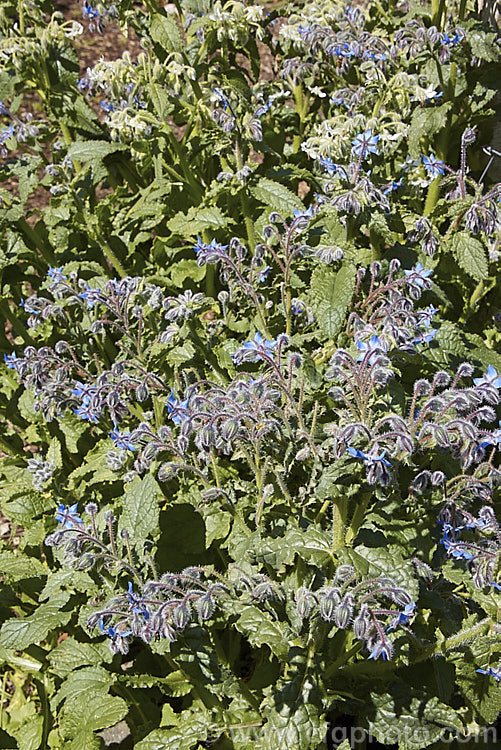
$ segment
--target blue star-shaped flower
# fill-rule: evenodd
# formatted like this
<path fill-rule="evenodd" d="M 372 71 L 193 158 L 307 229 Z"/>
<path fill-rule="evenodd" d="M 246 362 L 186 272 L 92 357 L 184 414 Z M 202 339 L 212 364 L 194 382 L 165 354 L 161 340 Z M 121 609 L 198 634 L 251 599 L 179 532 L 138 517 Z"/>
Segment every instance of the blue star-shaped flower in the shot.
<path fill-rule="evenodd" d="M 51 266 L 50 265 L 47 274 L 48 277 L 53 279 L 57 281 L 65 280 L 68 278 L 61 272 L 63 271 L 63 267 L 55 268 Z"/>
<path fill-rule="evenodd" d="M 391 653 L 388 645 L 384 643 L 378 642 L 374 647 L 371 653 L 367 659 L 372 659 L 377 660 L 381 655 L 384 661 L 391 659 Z"/>
<path fill-rule="evenodd" d="M 394 629 L 399 625 L 403 624 L 404 625 L 409 623 L 411 617 L 413 617 L 416 604 L 412 602 L 406 606 L 403 612 L 400 612 L 396 618 L 392 621 L 386 632 L 388 632 Z"/>
<path fill-rule="evenodd" d="M 370 153 L 377 154 L 377 144 L 380 136 L 372 135 L 372 129 L 369 129 L 363 133 L 359 133 L 352 142 L 353 152 L 358 156 L 362 156 L 363 159 Z"/>
<path fill-rule="evenodd" d="M 425 280 L 434 272 L 430 269 L 424 269 L 423 265 L 419 261 L 414 267 L 409 270 L 404 270 L 404 273 L 410 283 L 423 288 L 425 284 Z"/>
<path fill-rule="evenodd" d="M 432 179 L 436 178 L 445 173 L 445 163 L 442 161 L 436 158 L 434 154 L 430 153 L 429 157 L 423 156 L 423 162 L 425 169 Z"/>
<path fill-rule="evenodd" d="M 263 283 L 265 282 L 271 268 L 268 264 L 264 268 L 259 271 L 258 270 L 257 280 L 258 282 Z"/>
<path fill-rule="evenodd" d="M 77 511 L 78 503 L 76 503 L 69 507 L 65 506 L 64 503 L 59 505 L 55 517 L 59 523 L 63 524 L 63 528 L 74 528 L 79 525 L 83 525 L 83 520 L 79 516 Z"/>
<path fill-rule="evenodd" d="M 376 360 L 375 355 L 378 353 L 385 353 L 387 349 L 384 346 L 377 335 L 373 335 L 367 343 L 359 340 L 356 340 L 357 349 L 361 352 L 357 358 L 357 361 L 362 361 L 368 354 L 372 355 L 369 358 L 369 362 L 372 366 Z"/>
<path fill-rule="evenodd" d="M 175 425 L 179 425 L 183 421 L 188 418 L 188 409 L 189 399 L 182 401 L 177 400 L 174 395 L 172 388 L 170 394 L 166 402 L 169 415 Z"/>
<path fill-rule="evenodd" d="M 486 375 L 485 373 L 482 378 L 474 378 L 473 381 L 476 386 L 487 384 L 492 385 L 497 388 L 501 388 L 501 376 L 499 376 L 495 368 L 489 364 Z"/>
<path fill-rule="evenodd" d="M 4 353 L 4 361 L 8 369 L 16 369 L 16 365 L 15 364 L 20 358 L 19 359 L 14 351 L 11 355 L 8 355 Z"/>
<path fill-rule="evenodd" d="M 117 447 L 123 450 L 136 451 L 134 444 L 130 440 L 130 433 L 122 433 L 115 429 L 114 431 L 110 431 L 109 434 L 116 446 Z"/>

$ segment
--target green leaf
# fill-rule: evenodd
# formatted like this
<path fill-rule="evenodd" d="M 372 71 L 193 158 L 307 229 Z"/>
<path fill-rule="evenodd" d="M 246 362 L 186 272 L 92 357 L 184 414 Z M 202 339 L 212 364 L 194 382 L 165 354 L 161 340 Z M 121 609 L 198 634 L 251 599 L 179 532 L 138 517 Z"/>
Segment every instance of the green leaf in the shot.
<path fill-rule="evenodd" d="M 141 546 L 145 539 L 158 532 L 159 510 L 158 498 L 161 493 L 160 489 L 152 474 L 148 474 L 143 478 L 136 478 L 131 484 L 127 485 L 122 503 L 122 511 L 120 515 L 119 528 L 127 530 L 134 545 Z"/>
<path fill-rule="evenodd" d="M 176 52 L 183 52 L 184 46 L 175 18 L 169 14 L 163 15 L 156 13 L 151 17 L 150 28 L 150 32 L 152 39 L 160 45 L 163 49 L 169 53 Z"/>
<path fill-rule="evenodd" d="M 163 119 L 172 109 L 172 107 L 166 89 L 162 86 L 152 82 L 147 88 L 150 97 L 156 112 L 159 117 Z"/>
<path fill-rule="evenodd" d="M 43 563 L 37 559 L 32 557 L 28 557 L 17 552 L 3 551 L 0 554 L 0 570 L 2 575 L 9 582 L 16 582 L 24 579 L 44 577 L 48 575 L 49 571 Z"/>
<path fill-rule="evenodd" d="M 252 646 L 259 647 L 264 644 L 268 645 L 273 653 L 282 660 L 285 660 L 289 651 L 289 640 L 292 634 L 285 624 L 275 620 L 269 612 L 260 609 L 254 605 L 242 605 L 238 607 L 241 613 L 235 625 L 236 629 L 246 636 Z"/>
<path fill-rule="evenodd" d="M 68 154 L 73 161 L 84 162 L 97 162 L 109 155 L 118 151 L 123 151 L 127 149 L 125 145 L 120 143 L 96 140 L 96 141 L 87 140 L 85 141 L 76 141 L 69 146 L 68 150 Z"/>
<path fill-rule="evenodd" d="M 499 61 L 501 56 L 499 48 L 497 45 L 498 34 L 494 33 L 486 33 L 482 30 L 475 31 L 471 29 L 468 33 L 466 38 L 471 48 L 472 54 L 481 60 L 492 62 Z"/>
<path fill-rule="evenodd" d="M 86 665 L 98 665 L 103 662 L 110 662 L 113 656 L 110 650 L 108 643 L 83 643 L 78 641 L 72 637 L 69 637 L 64 640 L 54 649 L 47 655 L 53 672 L 61 677 L 66 676 L 74 670 Z"/>
<path fill-rule="evenodd" d="M 193 207 L 189 208 L 187 213 L 179 212 L 169 221 L 167 225 L 169 230 L 184 237 L 195 237 L 206 230 L 212 232 L 217 229 L 224 228 L 233 223 L 230 217 L 224 215 L 218 207 L 215 206 L 207 208 Z"/>
<path fill-rule="evenodd" d="M 33 490 L 10 498 L 7 500 L 3 500 L 2 505 L 3 511 L 10 520 L 21 525 L 28 525 L 35 519 L 44 513 L 50 510 L 54 510 L 54 500 L 37 491 Z"/>
<path fill-rule="evenodd" d="M 393 694 L 387 693 L 381 694 L 371 693 L 372 702 L 376 712 L 369 713 L 369 729 L 379 742 L 389 744 L 398 743 L 399 750 L 422 750 L 440 739 L 445 728 L 458 731 L 462 730 L 462 722 L 454 709 L 442 703 L 436 698 L 426 699 L 425 695 L 413 691 L 400 682 L 395 688 Z"/>
<path fill-rule="evenodd" d="M 153 675 L 126 675 L 119 677 L 120 681 L 132 687 L 138 687 L 142 689 L 150 687 L 157 687 L 168 695 L 175 697 L 181 697 L 190 693 L 194 687 L 184 673 L 180 671 L 175 671 L 164 677 L 160 677 Z"/>
<path fill-rule="evenodd" d="M 69 675 L 55 695 L 56 706 L 65 700 L 72 701 L 82 694 L 107 693 L 108 689 L 115 681 L 116 677 L 102 667 L 98 666 L 91 666 L 78 669 Z"/>
<path fill-rule="evenodd" d="M 421 142 L 422 137 L 429 143 L 433 136 L 437 133 L 446 125 L 448 114 L 452 106 L 451 102 L 447 102 L 437 107 L 415 107 L 412 117 L 409 132 L 409 153 L 412 159 L 417 159 L 422 156 Z"/>
<path fill-rule="evenodd" d="M 294 213 L 294 209 L 304 212 L 305 208 L 299 197 L 282 184 L 266 178 L 261 178 L 257 184 L 249 189 L 251 194 L 260 202 L 269 207 L 270 211 L 276 211 L 284 218 L 291 217 Z"/>
<path fill-rule="evenodd" d="M 290 748 L 290 750 L 302 750 L 308 748 L 316 748 L 323 745 L 327 729 L 321 698 L 312 676 L 300 675 L 291 680 L 277 685 L 263 703 L 261 709 L 266 721 L 259 733 L 253 746 L 258 750 L 277 750 L 277 748 Z"/>
<path fill-rule="evenodd" d="M 17 734 L 18 746 L 18 750 L 39 750 L 43 735 L 44 716 L 40 715 L 37 715 L 30 717 L 29 721 L 21 726 Z"/>
<path fill-rule="evenodd" d="M 98 442 L 91 451 L 87 453 L 83 462 L 68 476 L 68 483 L 69 489 L 74 490 L 78 488 L 84 489 L 84 485 L 81 480 L 91 474 L 91 478 L 87 482 L 88 486 L 98 482 L 101 483 L 105 481 L 116 481 L 116 476 L 106 463 L 106 458 L 107 454 L 110 449 L 110 442 L 106 438 Z"/>
<path fill-rule="evenodd" d="M 62 712 L 60 732 L 66 738 L 73 738 L 80 732 L 87 732 L 100 730 L 115 724 L 125 717 L 128 711 L 127 703 L 121 697 L 113 697 L 101 691 L 90 693 L 86 691 L 78 695 L 75 699 L 66 701 Z"/>
<path fill-rule="evenodd" d="M 452 238 L 450 245 L 453 254 L 461 268 L 470 276 L 477 281 L 488 279 L 488 263 L 485 249 L 482 243 L 466 232 L 457 232 Z"/>
<path fill-rule="evenodd" d="M 198 265 L 196 259 L 183 258 L 170 268 L 170 272 L 172 283 L 177 287 L 182 289 L 186 278 L 194 282 L 199 282 L 205 277 L 206 271 L 206 267 Z"/>
<path fill-rule="evenodd" d="M 39 600 L 43 601 L 51 597 L 62 590 L 67 590 L 73 592 L 77 591 L 89 594 L 93 592 L 97 592 L 98 587 L 88 573 L 84 571 L 78 571 L 68 568 L 62 568 L 57 570 L 49 576 L 47 581 L 39 596 Z"/>
<path fill-rule="evenodd" d="M 344 325 L 347 309 L 354 293 L 356 278 L 356 271 L 354 266 L 344 264 L 337 273 L 328 267 L 319 266 L 312 272 L 310 291 L 312 307 L 316 317 L 318 325 L 325 336 L 329 338 L 335 338 Z"/>
<path fill-rule="evenodd" d="M 189 711 L 183 711 L 177 718 L 176 726 L 168 729 L 156 729 L 135 745 L 135 750 L 190 750 L 194 747 L 200 747 L 199 743 L 205 742 L 210 735 L 213 728 L 218 733 L 218 727 L 213 720 L 211 712 L 199 705 L 193 713 Z"/>
<path fill-rule="evenodd" d="M 4 623 L 0 631 L 0 646 L 4 648 L 12 648 L 18 650 L 22 650 L 33 644 L 40 643 L 50 631 L 64 625 L 70 620 L 71 612 L 62 612 L 61 608 L 68 602 L 69 594 L 61 593 L 52 598 L 49 602 L 42 604 L 32 615 L 25 617 L 11 618 Z"/>
<path fill-rule="evenodd" d="M 445 358 L 445 362 L 450 362 L 450 354 L 462 359 L 470 356 L 466 346 L 462 335 L 456 326 L 452 322 L 446 321 L 442 321 L 437 331 L 436 338 L 438 345 L 437 355 L 442 354 L 441 361 Z M 435 353 L 436 350 L 430 350 Z"/>
<path fill-rule="evenodd" d="M 386 576 L 391 578 L 397 586 L 404 588 L 416 602 L 419 592 L 419 587 L 415 576 L 413 564 L 408 560 L 404 560 L 396 548 L 386 549 L 382 547 L 367 547 L 360 545 L 355 549 L 345 549 L 346 562 L 351 562 L 358 573 L 365 577 L 373 577 Z"/>
<path fill-rule="evenodd" d="M 56 469 L 62 468 L 62 459 L 61 446 L 59 440 L 55 437 L 53 437 L 50 442 L 47 452 L 46 457 L 46 461 L 52 463 Z"/>
<path fill-rule="evenodd" d="M 71 453 L 78 453 L 78 441 L 87 430 L 89 425 L 83 420 L 81 420 L 73 414 L 65 414 L 64 418 L 60 418 L 58 422 L 59 427 L 64 436 L 67 450 Z"/>

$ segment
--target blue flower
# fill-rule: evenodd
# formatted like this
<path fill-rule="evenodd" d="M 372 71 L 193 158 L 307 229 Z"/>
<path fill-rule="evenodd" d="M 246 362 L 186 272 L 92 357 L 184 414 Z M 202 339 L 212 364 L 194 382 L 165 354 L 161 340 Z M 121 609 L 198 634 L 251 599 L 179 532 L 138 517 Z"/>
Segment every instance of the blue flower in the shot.
<path fill-rule="evenodd" d="M 464 38 L 464 34 L 457 31 L 456 32 L 453 37 L 450 37 L 445 31 L 442 35 L 442 42 L 444 46 L 454 46 L 461 42 Z"/>
<path fill-rule="evenodd" d="M 416 336 L 413 341 L 414 345 L 422 344 L 423 343 L 428 343 L 433 340 L 439 329 L 432 329 L 427 331 L 422 331 L 416 330 Z"/>
<path fill-rule="evenodd" d="M 497 388 L 501 388 L 501 376 L 499 376 L 495 368 L 489 364 L 486 375 L 485 373 L 482 378 L 474 378 L 473 381 L 476 386 L 487 384 L 492 385 Z"/>
<path fill-rule="evenodd" d="M 116 446 L 123 450 L 137 451 L 134 445 L 130 440 L 130 433 L 121 433 L 117 430 L 109 432 L 109 434 Z"/>
<path fill-rule="evenodd" d="M 390 647 L 388 643 L 378 642 L 374 647 L 371 653 L 367 659 L 373 659 L 377 660 L 381 655 L 384 661 L 391 660 L 391 652 Z"/>
<path fill-rule="evenodd" d="M 271 269 L 271 267 L 267 265 L 262 270 L 258 271 L 257 280 L 258 282 L 263 283 L 264 283 Z"/>
<path fill-rule="evenodd" d="M 63 271 L 63 267 L 55 268 L 51 266 L 49 266 L 47 276 L 54 279 L 58 281 L 62 280 L 66 280 L 68 278 L 61 272 Z"/>
<path fill-rule="evenodd" d="M 410 283 L 411 283 L 422 288 L 424 288 L 427 278 L 431 275 L 433 271 L 431 269 L 425 270 L 421 263 L 419 261 L 414 267 L 409 270 L 404 270 L 404 273 Z"/>
<path fill-rule="evenodd" d="M 434 154 L 430 153 L 429 157 L 423 156 L 423 161 L 425 169 L 433 179 L 445 173 L 445 163 L 434 156 Z"/>
<path fill-rule="evenodd" d="M 313 210 L 313 205 L 309 205 L 308 209 L 297 210 L 299 209 L 294 209 L 294 218 L 297 218 L 303 216 L 309 218 L 313 218 L 314 215 Z"/>
<path fill-rule="evenodd" d="M 400 180 L 395 181 L 395 180 L 390 183 L 384 188 L 383 192 L 386 196 L 393 192 L 399 190 L 402 186 L 402 178 L 398 179 Z"/>
<path fill-rule="evenodd" d="M 486 434 L 483 439 L 479 446 L 479 447 L 484 449 L 490 446 L 497 445 L 501 444 L 501 420 L 499 423 L 499 428 L 495 430 L 490 434 Z"/>
<path fill-rule="evenodd" d="M 142 606 L 144 600 L 138 595 L 133 592 L 133 584 L 129 580 L 128 585 L 128 591 L 126 595 L 128 599 L 130 604 L 132 604 L 132 612 L 134 613 L 141 614 L 147 622 L 150 618 L 150 614 L 144 605 Z"/>
<path fill-rule="evenodd" d="M 197 237 L 197 243 L 193 248 L 197 254 L 197 255 L 201 252 L 206 252 L 212 250 L 224 255 L 229 245 L 222 245 L 214 239 L 209 243 L 204 243 L 200 237 Z"/>
<path fill-rule="evenodd" d="M 501 680 L 501 669 L 500 667 L 496 668 L 491 668 L 490 666 L 487 670 L 481 669 L 477 669 L 476 672 L 482 674 L 494 677 L 498 685 Z"/>
<path fill-rule="evenodd" d="M 189 399 L 182 401 L 177 400 L 174 396 L 172 388 L 170 394 L 166 402 L 168 410 L 168 413 L 175 425 L 179 425 L 183 421 L 188 418 L 188 409 Z"/>
<path fill-rule="evenodd" d="M 90 3 L 86 0 L 84 3 L 82 10 L 82 14 L 84 18 L 89 19 L 98 18 L 100 14 L 98 9 L 92 7 Z"/>
<path fill-rule="evenodd" d="M 253 340 L 243 343 L 239 350 L 232 355 L 232 359 L 234 363 L 239 364 L 244 360 L 253 361 L 264 358 L 262 355 L 271 354 L 273 349 L 276 347 L 277 341 L 265 340 L 263 336 L 257 331 Z"/>
<path fill-rule="evenodd" d="M 81 405 L 73 410 L 75 414 L 85 420 L 95 423 L 99 421 L 100 409 L 99 411 L 93 408 L 91 398 L 89 395 L 83 395 Z M 72 392 L 76 395 L 79 395 L 79 393 L 84 393 L 80 389 L 76 389 Z"/>
<path fill-rule="evenodd" d="M 74 528 L 78 525 L 83 525 L 83 520 L 78 516 L 77 510 L 78 502 L 69 507 L 65 506 L 64 504 L 60 504 L 55 515 L 56 520 L 63 525 L 63 528 Z"/>
<path fill-rule="evenodd" d="M 414 614 L 414 612 L 416 605 L 413 601 L 410 604 L 406 605 L 403 612 L 400 612 L 397 617 L 393 619 L 388 628 L 386 632 L 388 632 L 394 629 L 399 625 L 405 625 L 409 623 L 411 618 Z"/>
<path fill-rule="evenodd" d="M 101 104 L 101 109 L 106 112 L 110 112 L 114 111 L 114 106 L 111 102 L 103 100 L 102 100 L 100 104 Z"/>
<path fill-rule="evenodd" d="M 457 559 L 471 560 L 473 559 L 473 555 L 465 549 L 458 545 L 462 544 L 460 543 L 454 542 L 448 537 L 446 528 L 444 531 L 444 537 L 442 541 L 441 539 L 441 544 L 443 544 L 447 552 L 453 557 Z"/>
<path fill-rule="evenodd" d="M 439 310 L 432 305 L 424 310 L 419 311 L 420 319 L 420 324 L 423 324 L 427 330 L 429 329 L 432 324 L 432 320 L 434 316 Z"/>
<path fill-rule="evenodd" d="M 6 365 L 9 369 L 16 369 L 16 365 L 15 364 L 20 358 L 19 359 L 14 351 L 11 355 L 8 355 L 4 353 L 4 361 Z"/>
<path fill-rule="evenodd" d="M 377 144 L 380 136 L 372 136 L 372 129 L 369 129 L 363 133 L 358 134 L 352 142 L 353 150 L 356 155 L 363 158 L 370 153 L 377 154 Z"/>
<path fill-rule="evenodd" d="M 93 289 L 87 284 L 85 284 L 85 291 L 80 293 L 78 296 L 82 299 L 86 301 L 89 309 L 93 309 L 95 304 L 97 295 L 101 292 L 99 289 Z"/>
<path fill-rule="evenodd" d="M 495 582 L 491 582 L 491 584 L 490 585 L 494 587 L 496 590 L 501 591 L 501 585 L 499 583 Z"/>
<path fill-rule="evenodd" d="M 384 449 L 379 456 L 371 455 L 370 453 L 366 454 L 362 451 L 349 446 L 347 446 L 346 451 L 351 455 L 356 458 L 360 458 L 366 463 L 370 464 L 381 463 L 385 466 L 391 467 L 391 463 L 385 458 L 386 451 Z"/>
<path fill-rule="evenodd" d="M 384 353 L 388 350 L 382 343 L 377 335 L 373 335 L 368 342 L 364 342 L 357 339 L 356 342 L 357 347 L 360 352 L 359 356 L 357 357 L 357 361 L 362 361 L 370 353 L 369 362 L 372 366 L 376 360 L 375 354 Z"/>

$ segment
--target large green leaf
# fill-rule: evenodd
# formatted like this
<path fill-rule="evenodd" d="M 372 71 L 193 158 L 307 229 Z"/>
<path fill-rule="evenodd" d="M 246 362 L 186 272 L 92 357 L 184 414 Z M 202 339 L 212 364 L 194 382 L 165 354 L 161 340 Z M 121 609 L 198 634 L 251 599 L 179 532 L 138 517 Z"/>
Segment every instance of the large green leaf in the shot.
<path fill-rule="evenodd" d="M 68 675 L 74 670 L 86 665 L 98 665 L 104 662 L 111 661 L 112 655 L 108 643 L 87 643 L 79 642 L 74 637 L 69 637 L 64 640 L 54 649 L 47 655 L 53 672 L 61 677 Z"/>
<path fill-rule="evenodd" d="M 93 692 L 85 691 L 71 700 L 67 700 L 62 711 L 61 724 L 61 734 L 66 738 L 72 738 L 81 732 L 96 731 L 114 725 L 126 716 L 128 709 L 127 703 L 121 697 L 113 697 L 102 691 Z"/>
<path fill-rule="evenodd" d="M 178 26 L 174 17 L 168 14 L 162 15 L 158 13 L 154 13 L 151 18 L 150 25 L 150 32 L 152 39 L 156 42 L 168 53 L 183 51 L 183 43 Z"/>
<path fill-rule="evenodd" d="M 112 674 L 102 667 L 98 666 L 91 666 L 78 669 L 71 673 L 63 683 L 61 687 L 56 694 L 55 699 L 58 704 L 65 700 L 72 701 L 80 695 L 85 693 L 90 694 L 97 692 L 106 693 L 108 689 L 114 682 L 116 678 Z"/>
<path fill-rule="evenodd" d="M 452 252 L 460 267 L 470 276 L 477 281 L 488 279 L 488 265 L 486 251 L 482 243 L 466 232 L 458 232 L 452 237 L 451 244 Z"/>
<path fill-rule="evenodd" d="M 0 633 L 0 646 L 9 649 L 23 650 L 32 644 L 40 643 L 47 635 L 49 631 L 65 625 L 71 617 L 71 612 L 62 612 L 61 608 L 66 604 L 70 594 L 58 593 L 49 602 L 42 604 L 31 616 L 8 619 L 2 626 Z"/>
<path fill-rule="evenodd" d="M 214 206 L 206 208 L 194 207 L 189 208 L 186 214 L 182 212 L 177 213 L 168 223 L 169 230 L 184 237 L 195 237 L 205 231 L 212 232 L 218 229 L 226 227 L 233 222 L 230 217 L 224 215 L 218 207 Z"/>
<path fill-rule="evenodd" d="M 344 325 L 347 309 L 354 293 L 356 277 L 355 267 L 347 264 L 342 266 L 337 273 L 330 268 L 323 266 L 318 266 L 312 273 L 310 290 L 311 302 L 319 327 L 324 335 L 330 338 L 335 338 Z"/>
<path fill-rule="evenodd" d="M 123 151 L 127 149 L 125 145 L 120 143 L 96 140 L 97 141 L 75 141 L 68 149 L 68 154 L 74 161 L 85 162 L 87 161 L 96 162 L 109 155 L 118 151 Z"/>
<path fill-rule="evenodd" d="M 214 730 L 216 738 L 221 731 L 217 732 L 211 712 L 201 706 L 197 706 L 194 711 L 183 711 L 177 718 L 175 727 L 156 729 L 135 745 L 135 750 L 189 750 L 194 747 L 200 747 L 199 743 L 206 741 Z"/>
<path fill-rule="evenodd" d="M 254 605 L 242 605 L 239 609 L 241 613 L 235 625 L 238 630 L 247 637 L 252 646 L 259 647 L 265 644 L 270 647 L 271 651 L 282 660 L 286 659 L 289 649 L 289 642 L 291 635 L 289 628 L 283 623 L 279 621 L 268 612 Z"/>
<path fill-rule="evenodd" d="M 266 206 L 272 211 L 276 211 L 284 218 L 292 216 L 295 209 L 301 212 L 305 210 L 303 203 L 294 193 L 282 184 L 266 178 L 261 178 L 257 184 L 249 189 L 255 198 Z"/>
<path fill-rule="evenodd" d="M 7 581 L 14 582 L 29 578 L 38 578 L 47 576 L 49 571 L 43 563 L 34 557 L 29 557 L 18 552 L 14 552 L 3 550 L 0 554 L 0 571 Z"/>
<path fill-rule="evenodd" d="M 378 741 L 390 745 L 398 742 L 399 750 L 422 750 L 436 742 L 444 736 L 444 730 L 459 732 L 462 728 L 462 723 L 455 709 L 442 703 L 436 698 L 428 698 L 423 694 L 414 693 L 401 682 L 391 694 L 387 693 L 382 694 L 371 693 L 372 703 L 375 709 L 375 713 L 371 712 L 369 716 L 369 729 Z"/>
<path fill-rule="evenodd" d="M 149 536 L 158 532 L 159 509 L 159 501 L 160 489 L 152 474 L 148 474 L 143 478 L 137 478 L 127 486 L 122 502 L 122 511 L 120 515 L 119 528 L 127 530 L 133 543 L 140 544 Z"/>

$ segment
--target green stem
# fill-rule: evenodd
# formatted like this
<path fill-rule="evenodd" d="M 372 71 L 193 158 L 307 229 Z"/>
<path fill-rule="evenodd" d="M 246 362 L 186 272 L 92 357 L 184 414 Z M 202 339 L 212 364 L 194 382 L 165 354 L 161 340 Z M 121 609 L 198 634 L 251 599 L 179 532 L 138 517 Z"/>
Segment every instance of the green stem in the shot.
<path fill-rule="evenodd" d="M 36 343 L 26 330 L 25 326 L 14 311 L 11 309 L 6 300 L 0 300 L 0 311 L 3 315 L 5 320 L 10 321 L 17 335 L 21 336 L 25 343 L 32 346 L 36 346 Z"/>
<path fill-rule="evenodd" d="M 18 10 L 19 24 L 19 28 L 20 34 L 24 36 L 25 31 L 24 14 L 24 10 L 25 0 L 18 0 Z"/>
<path fill-rule="evenodd" d="M 439 196 L 441 177 L 437 177 L 429 184 L 428 191 L 424 209 L 424 216 L 429 216 L 432 212 L 438 200 Z"/>
<path fill-rule="evenodd" d="M 332 550 L 336 551 L 344 546 L 345 542 L 345 528 L 347 513 L 347 509 L 348 499 L 345 497 L 334 499 L 332 507 L 333 511 L 332 530 Z"/>
<path fill-rule="evenodd" d="M 242 211 L 244 218 L 247 234 L 249 246 L 249 250 L 253 252 L 256 245 L 256 241 L 251 213 L 248 198 L 246 185 L 244 184 L 240 194 Z M 235 143 L 235 155 L 237 171 L 240 172 L 243 168 L 243 160 L 240 143 L 240 137 L 237 135 Z"/>
<path fill-rule="evenodd" d="M 345 541 L 345 545 L 350 545 L 356 537 L 364 519 L 365 513 L 372 496 L 372 493 L 365 493 L 362 497 L 361 502 L 356 506 L 349 529 L 346 534 Z"/>

